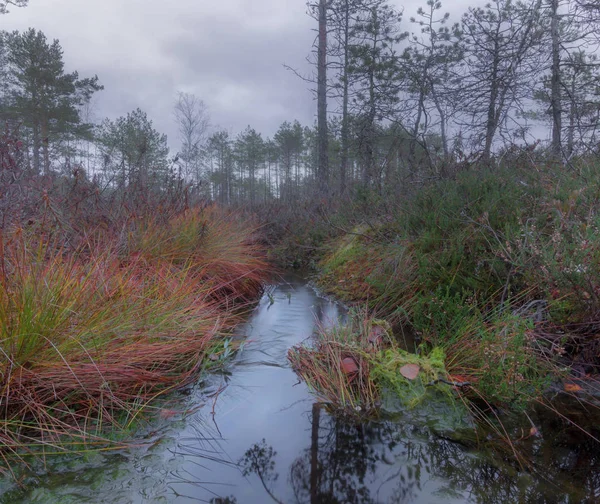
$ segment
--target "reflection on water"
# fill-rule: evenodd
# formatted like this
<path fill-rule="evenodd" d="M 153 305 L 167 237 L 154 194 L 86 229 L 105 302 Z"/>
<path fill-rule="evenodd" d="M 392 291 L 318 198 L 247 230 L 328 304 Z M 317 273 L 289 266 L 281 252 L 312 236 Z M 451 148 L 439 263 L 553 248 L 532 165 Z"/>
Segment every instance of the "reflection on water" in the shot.
<path fill-rule="evenodd" d="M 523 445 L 537 461 L 537 471 L 520 472 L 502 458 L 475 451 L 473 442 L 458 443 L 440 435 L 439 426 L 407 413 L 359 425 L 331 417 L 325 407 L 316 402 L 286 363 L 287 349 L 311 336 L 316 323 L 327 325 L 335 323 L 342 313 L 336 304 L 318 296 L 302 282 L 290 281 L 268 291 L 241 332 L 249 340 L 227 375 L 211 377 L 189 395 L 178 398 L 181 411 L 202 404 L 202 408 L 186 418 L 159 418 L 139 434 L 140 446 L 117 453 L 99 453 L 49 462 L 45 474 L 22 491 L 6 482 L 0 503 L 126 503 L 195 502 L 252 504 L 257 503 L 430 503 L 595 502 L 600 492 L 597 445 L 584 438 L 573 440 L 574 433 L 560 420 L 546 415 L 535 420 L 545 438 L 532 438 Z M 579 449 L 572 449 L 574 440 L 581 443 Z"/>

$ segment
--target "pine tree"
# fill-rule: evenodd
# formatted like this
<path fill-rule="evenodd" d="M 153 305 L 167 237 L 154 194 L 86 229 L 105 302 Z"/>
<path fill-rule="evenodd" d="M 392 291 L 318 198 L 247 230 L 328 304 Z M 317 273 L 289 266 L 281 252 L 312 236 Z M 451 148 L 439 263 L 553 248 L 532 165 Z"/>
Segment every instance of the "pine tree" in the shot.
<path fill-rule="evenodd" d="M 465 113 L 465 119 L 469 119 L 476 145 L 481 148 L 481 158 L 484 163 L 490 162 L 493 145 L 500 129 L 506 124 L 508 128 L 514 128 L 517 116 L 529 94 L 531 80 L 537 71 L 534 61 L 539 53 L 543 34 L 540 23 L 540 12 L 541 0 L 530 0 L 527 4 L 510 0 L 496 0 L 483 8 L 469 8 L 461 23 L 462 38 L 460 42 L 463 46 L 465 54 L 465 65 L 463 78 L 460 84 L 460 92 L 463 96 L 462 107 Z"/>
<path fill-rule="evenodd" d="M 350 50 L 349 76 L 353 87 L 353 110 L 359 134 L 357 140 L 363 168 L 363 184 L 367 187 L 374 183 L 379 186 L 376 152 L 376 134 L 378 122 L 392 119 L 396 112 L 401 84 L 399 57 L 396 51 L 399 42 L 408 35 L 400 31 L 401 14 L 394 9 L 386 0 L 369 0 L 363 4 L 352 27 L 351 37 L 355 41 Z"/>
<path fill-rule="evenodd" d="M 143 111 L 138 108 L 124 117 L 120 117 L 115 121 L 105 120 L 99 129 L 98 137 L 103 157 L 105 175 L 115 188 L 133 190 L 158 190 L 164 186 L 169 175 L 168 168 L 168 157 L 169 151 L 166 135 L 160 133 L 154 129 L 152 122 Z"/>
<path fill-rule="evenodd" d="M 235 156 L 240 174 L 240 179 L 244 181 L 244 174 L 248 174 L 248 183 L 243 185 L 247 185 L 247 191 L 244 190 L 245 197 L 249 200 L 251 204 L 254 204 L 257 194 L 256 187 L 257 177 L 257 173 L 264 168 L 265 160 L 265 146 L 261 135 L 249 126 L 243 132 L 238 135 L 234 147 Z"/>
<path fill-rule="evenodd" d="M 213 133 L 208 139 L 207 146 L 210 161 L 211 173 L 210 178 L 215 188 L 213 192 L 218 201 L 223 204 L 230 204 L 233 202 L 235 186 L 235 178 L 234 173 L 232 143 L 228 132 L 224 130 Z"/>
<path fill-rule="evenodd" d="M 8 6 L 23 7 L 27 5 L 28 4 L 28 0 L 0 0 L 0 14 L 5 14 L 9 12 L 8 7 Z"/>
<path fill-rule="evenodd" d="M 443 164 L 448 162 L 450 156 L 449 151 L 448 132 L 449 122 L 456 108 L 452 85 L 455 77 L 453 71 L 455 63 L 463 57 L 460 47 L 452 38 L 457 27 L 448 27 L 449 13 L 439 14 L 443 4 L 438 0 L 427 0 L 425 8 L 419 7 L 417 11 L 417 17 L 411 18 L 411 23 L 419 27 L 419 33 L 411 33 L 410 44 L 403 53 L 403 70 L 407 83 L 406 89 L 409 105 L 406 116 L 407 131 L 411 134 L 408 157 L 413 166 L 420 163 L 416 156 L 418 146 L 422 148 L 429 154 L 429 162 L 435 165 L 437 156 L 430 152 L 428 141 L 432 134 L 440 139 L 443 155 Z"/>
<path fill-rule="evenodd" d="M 85 137 L 91 136 L 91 125 L 81 122 L 80 107 L 91 99 L 93 93 L 102 89 L 97 77 L 80 79 L 77 72 L 64 73 L 63 52 L 58 40 L 49 43 L 43 33 L 34 29 L 30 29 L 22 34 L 16 31 L 5 35 L 8 90 L 3 108 L 4 115 L 23 122 L 23 126 L 29 130 L 32 140 L 33 169 L 38 173 L 43 169 L 47 173 L 51 168 L 50 149 L 52 145 L 58 145 L 62 139 L 70 135 Z"/>

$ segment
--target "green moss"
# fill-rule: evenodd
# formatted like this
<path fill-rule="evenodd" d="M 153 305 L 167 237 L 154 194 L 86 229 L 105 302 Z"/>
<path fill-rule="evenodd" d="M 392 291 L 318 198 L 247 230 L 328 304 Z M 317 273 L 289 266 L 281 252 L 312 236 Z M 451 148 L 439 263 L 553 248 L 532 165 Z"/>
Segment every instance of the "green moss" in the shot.
<path fill-rule="evenodd" d="M 364 252 L 363 248 L 356 235 L 346 235 L 339 239 L 333 248 L 333 253 L 328 256 L 321 264 L 325 271 L 334 271 L 360 256 Z"/>
<path fill-rule="evenodd" d="M 359 302 L 386 319 L 409 325 L 431 350 L 440 347 L 446 352 L 445 366 L 450 375 L 464 377 L 473 384 L 472 394 L 493 403 L 509 403 L 521 407 L 543 394 L 552 376 L 559 376 L 561 369 L 532 320 L 541 316 L 552 323 L 563 325 L 588 321 L 600 310 L 600 172 L 593 163 L 569 172 L 552 166 L 538 166 L 536 170 L 524 170 L 516 166 L 499 166 L 493 170 L 474 170 L 418 190 L 413 196 L 388 207 L 385 222 L 378 224 L 372 221 L 359 235 L 351 234 L 337 238 L 322 263 L 322 286 L 347 301 Z M 406 380 L 398 378 L 397 367 L 413 358 L 402 354 L 385 355 L 375 365 L 385 387 L 405 393 Z M 534 314 L 526 308 L 532 301 L 544 307 Z"/>
<path fill-rule="evenodd" d="M 395 403 L 399 401 L 401 405 L 407 408 L 414 408 L 428 398 L 432 399 L 432 392 L 443 391 L 446 399 L 454 402 L 454 397 L 448 389 L 448 385 L 444 384 L 440 385 L 436 380 L 448 378 L 444 363 L 444 351 L 440 348 L 435 348 L 425 357 L 396 348 L 392 348 L 379 353 L 373 358 L 371 376 L 384 394 L 393 394 Z M 403 376 L 401 369 L 410 364 L 418 366 L 419 370 L 416 378 L 411 380 Z"/>

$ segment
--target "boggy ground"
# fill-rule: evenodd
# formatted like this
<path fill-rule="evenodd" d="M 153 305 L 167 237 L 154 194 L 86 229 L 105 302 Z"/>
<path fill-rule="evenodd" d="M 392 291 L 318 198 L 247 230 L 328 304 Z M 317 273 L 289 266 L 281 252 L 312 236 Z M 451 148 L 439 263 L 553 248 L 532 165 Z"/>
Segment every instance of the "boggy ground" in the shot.
<path fill-rule="evenodd" d="M 574 396 L 585 411 L 596 410 L 599 382 L 600 358 L 598 330 L 600 326 L 600 174 L 595 163 L 581 162 L 568 168 L 549 165 L 508 166 L 463 172 L 452 180 L 440 181 L 393 202 L 380 195 L 372 196 L 372 204 L 353 202 L 346 208 L 322 218 L 312 215 L 312 225 L 296 227 L 313 245 L 307 260 L 316 266 L 318 284 L 336 297 L 367 308 L 370 314 L 413 331 L 420 341 L 419 355 L 443 354 L 442 384 L 478 411 L 525 411 L 536 403 L 552 408 L 557 394 Z M 316 391 L 330 400 L 339 392 L 335 401 L 344 406 L 348 391 L 338 385 L 340 375 L 346 375 L 346 382 L 361 383 L 360 391 L 374 389 L 364 373 L 368 368 L 375 389 L 390 388 L 382 378 L 381 369 L 389 368 L 390 351 L 398 355 L 397 342 L 370 352 L 368 330 L 356 330 L 352 342 L 324 332 L 315 346 L 292 355 L 292 361 L 301 375 L 314 383 L 315 367 L 322 366 Z M 323 346 L 334 341 L 339 359 L 323 358 Z M 282 241 L 281 257 L 294 248 L 288 244 L 303 241 L 301 235 Z M 410 384 L 411 379 L 397 368 L 396 377 Z M 365 396 L 362 405 L 378 404 L 371 396 Z M 350 403 L 354 410 L 361 399 L 361 391 Z M 361 371 L 355 378 L 354 363 Z M 530 435 L 535 435 L 537 429 L 532 424 Z M 361 365 L 366 356 L 370 367 Z M 412 361 L 403 357 L 403 365 Z"/>

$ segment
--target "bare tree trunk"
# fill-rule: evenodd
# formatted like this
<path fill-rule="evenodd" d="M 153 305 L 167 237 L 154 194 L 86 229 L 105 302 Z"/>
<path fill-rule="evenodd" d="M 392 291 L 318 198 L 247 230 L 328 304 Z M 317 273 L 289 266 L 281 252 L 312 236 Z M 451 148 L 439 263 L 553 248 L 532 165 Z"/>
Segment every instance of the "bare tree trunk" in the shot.
<path fill-rule="evenodd" d="M 416 149 L 418 134 L 424 108 L 425 95 L 425 91 L 422 87 L 426 84 L 422 84 L 419 96 L 417 108 L 417 115 L 414 124 L 409 146 L 409 159 L 411 164 L 416 168 L 417 164 L 415 157 L 416 153 Z"/>
<path fill-rule="evenodd" d="M 45 117 L 42 117 L 41 128 L 42 151 L 43 155 L 43 160 L 44 174 L 48 174 L 50 171 L 50 163 L 49 144 L 49 140 L 48 123 Z"/>
<path fill-rule="evenodd" d="M 39 175 L 40 171 L 40 128 L 38 119 L 34 119 L 33 124 L 32 133 L 33 131 L 33 162 L 34 172 Z"/>
<path fill-rule="evenodd" d="M 318 158 L 317 181 L 319 189 L 322 193 L 327 193 L 329 169 L 328 148 L 327 102 L 327 60 L 326 56 L 327 50 L 327 0 L 320 0 L 319 5 L 319 26 L 318 49 L 318 84 L 317 88 L 318 142 Z"/>
<path fill-rule="evenodd" d="M 232 185 L 231 160 L 229 159 L 225 159 L 225 155 L 223 156 L 226 175 L 227 195 L 226 200 L 228 205 L 232 203 L 233 196 L 232 195 Z"/>
<path fill-rule="evenodd" d="M 349 119 L 348 115 L 349 95 L 349 49 L 350 27 L 350 10 L 349 1 L 345 0 L 344 5 L 344 57 L 343 76 L 343 93 L 342 116 L 341 139 L 340 176 L 340 194 L 345 194 L 346 190 L 346 182 L 348 166 L 349 150 Z"/>
<path fill-rule="evenodd" d="M 551 146 L 553 155 L 558 159 L 561 157 L 561 139 L 562 121 L 561 98 L 560 56 L 560 46 L 559 17 L 558 13 L 559 7 L 559 0 L 551 0 L 550 9 L 551 7 L 551 37 L 552 41 L 551 45 L 552 55 L 551 78 L 551 91 L 550 106 L 552 117 L 552 139 Z"/>
<path fill-rule="evenodd" d="M 363 175 L 363 182 L 366 187 L 370 186 L 373 182 L 376 174 L 375 159 L 375 124 L 377 113 L 377 103 L 375 75 L 377 56 L 377 51 L 380 41 L 378 37 L 379 32 L 375 29 L 370 50 L 371 60 L 368 69 L 368 100 L 367 104 L 368 108 L 366 120 L 366 124 L 364 128 L 365 164 Z M 370 21 L 373 23 L 373 26 L 377 26 L 379 21 L 378 16 L 378 12 L 376 8 L 372 8 Z"/>
<path fill-rule="evenodd" d="M 574 137 L 576 122 L 577 110 L 577 106 L 575 98 L 576 90 L 577 71 L 574 69 L 574 74 L 572 78 L 570 89 L 570 94 L 569 121 L 569 125 L 567 141 L 567 155 L 569 158 L 573 155 L 574 149 Z"/>
<path fill-rule="evenodd" d="M 281 167 L 279 162 L 276 162 L 275 171 L 275 180 L 276 192 L 277 196 L 280 200 L 284 199 L 282 197 L 281 191 L 280 178 L 280 173 Z"/>
<path fill-rule="evenodd" d="M 269 157 L 268 162 L 268 172 L 267 181 L 265 185 L 265 203 L 267 202 L 268 196 L 268 190 L 269 192 L 272 185 L 271 180 L 271 160 Z"/>
<path fill-rule="evenodd" d="M 432 97 L 440 118 L 440 132 L 444 155 L 444 163 L 447 163 L 449 160 L 449 153 L 447 133 L 447 120 L 446 115 L 443 109 L 438 96 L 435 90 L 432 85 Z"/>
<path fill-rule="evenodd" d="M 373 181 L 375 170 L 375 155 L 374 151 L 375 135 L 376 104 L 375 87 L 375 78 L 373 64 L 370 65 L 369 72 L 369 108 L 367 118 L 365 141 L 365 154 L 364 181 L 365 186 L 370 186 Z M 374 53 L 377 45 L 376 38 L 373 42 L 373 51 Z"/>
<path fill-rule="evenodd" d="M 491 158 L 491 151 L 493 141 L 498 124 L 497 103 L 499 91 L 499 77 L 498 73 L 500 54 L 500 50 L 498 46 L 499 42 L 498 38 L 499 34 L 497 33 L 494 42 L 494 49 L 492 66 L 491 85 L 487 114 L 486 131 L 485 144 L 482 159 L 484 164 L 489 165 Z"/>

